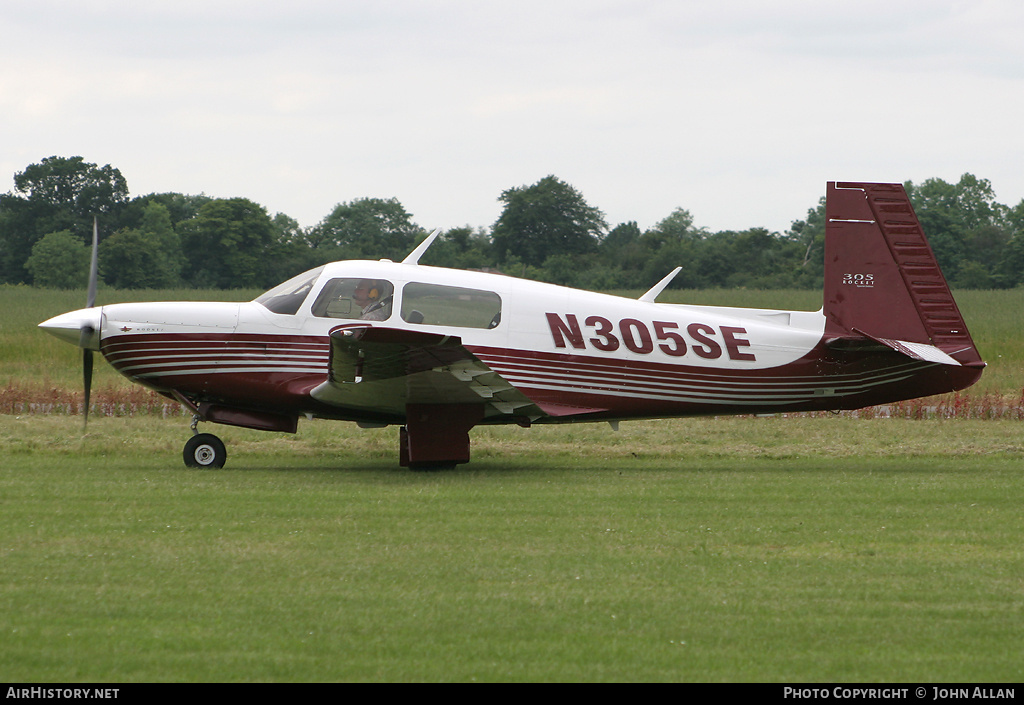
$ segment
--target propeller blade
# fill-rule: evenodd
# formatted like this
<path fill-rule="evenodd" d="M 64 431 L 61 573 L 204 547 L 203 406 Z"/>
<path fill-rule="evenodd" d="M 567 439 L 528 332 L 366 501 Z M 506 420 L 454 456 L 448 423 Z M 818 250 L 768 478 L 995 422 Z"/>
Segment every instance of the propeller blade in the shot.
<path fill-rule="evenodd" d="M 93 351 L 87 347 L 88 342 L 96 331 L 91 325 L 82 325 L 79 343 L 83 350 L 84 424 L 87 428 L 90 403 L 92 378 L 93 374 Z M 96 300 L 98 280 L 98 219 L 94 216 L 92 244 L 87 296 L 87 308 L 93 308 Z"/>
<path fill-rule="evenodd" d="M 87 299 L 87 308 L 92 308 L 95 303 L 97 290 L 98 272 L 98 225 L 97 218 L 94 216 L 94 223 L 90 266 Z"/>
<path fill-rule="evenodd" d="M 87 426 L 90 405 L 91 389 L 93 370 L 93 351 L 87 348 L 83 350 L 83 375 L 84 397 L 84 425 Z"/>

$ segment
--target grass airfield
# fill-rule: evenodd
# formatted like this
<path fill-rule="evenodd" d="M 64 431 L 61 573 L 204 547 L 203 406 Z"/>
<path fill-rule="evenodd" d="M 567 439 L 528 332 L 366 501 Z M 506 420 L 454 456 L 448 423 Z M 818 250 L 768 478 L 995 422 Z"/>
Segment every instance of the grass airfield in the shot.
<path fill-rule="evenodd" d="M 8 682 L 521 681 L 1018 682 L 1024 679 L 1024 429 L 1020 415 L 1024 374 L 1023 290 L 955 293 L 988 367 L 959 418 L 801 417 L 690 419 L 572 426 L 473 429 L 473 463 L 448 473 L 413 473 L 397 467 L 397 429 L 361 430 L 351 424 L 303 421 L 295 437 L 202 424 L 228 443 L 228 464 L 223 470 L 188 470 L 180 458 L 190 419 L 151 408 L 145 394 L 98 361 L 93 399 L 99 403 L 85 434 L 79 417 L 81 352 L 37 330 L 37 322 L 83 305 L 85 294 L 0 286 L 0 530 L 0 671 Z M 815 310 L 821 292 L 667 291 L 678 302 Z M 99 301 L 249 298 L 258 292 L 101 292 Z"/>
<path fill-rule="evenodd" d="M 1024 678 L 1024 429 L 1019 421 L 822 417 L 692 419 L 576 426 L 474 429 L 473 463 L 447 473 L 413 473 L 397 467 L 396 429 L 361 430 L 350 424 L 304 421 L 295 437 L 216 427 L 228 446 L 228 465 L 222 470 L 186 470 L 180 456 L 189 420 L 151 416 L 94 418 L 84 434 L 79 415 L 0 415 L 0 606 L 0 662 L 8 682 L 311 681 L 541 681 L 1016 682 Z"/>

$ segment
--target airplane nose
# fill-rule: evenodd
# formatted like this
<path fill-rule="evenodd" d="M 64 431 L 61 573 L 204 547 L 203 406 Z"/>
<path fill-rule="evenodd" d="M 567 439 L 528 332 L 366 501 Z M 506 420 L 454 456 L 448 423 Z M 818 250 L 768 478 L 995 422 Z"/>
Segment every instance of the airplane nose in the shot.
<path fill-rule="evenodd" d="M 66 342 L 91 350 L 99 350 L 102 307 L 93 307 L 70 312 L 57 316 L 40 323 L 38 327 Z"/>

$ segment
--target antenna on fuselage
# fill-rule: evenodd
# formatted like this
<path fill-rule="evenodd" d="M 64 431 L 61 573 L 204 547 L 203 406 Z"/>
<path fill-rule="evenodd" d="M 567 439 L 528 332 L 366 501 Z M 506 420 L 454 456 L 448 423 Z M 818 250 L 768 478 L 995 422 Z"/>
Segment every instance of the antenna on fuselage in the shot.
<path fill-rule="evenodd" d="M 657 297 L 676 276 L 681 271 L 681 267 L 677 267 L 669 274 L 660 281 L 638 299 L 639 301 L 650 302 L 654 302 Z"/>
<path fill-rule="evenodd" d="M 427 250 L 439 234 L 441 229 L 437 228 L 414 249 L 402 262 L 402 264 L 418 264 L 419 259 Z"/>

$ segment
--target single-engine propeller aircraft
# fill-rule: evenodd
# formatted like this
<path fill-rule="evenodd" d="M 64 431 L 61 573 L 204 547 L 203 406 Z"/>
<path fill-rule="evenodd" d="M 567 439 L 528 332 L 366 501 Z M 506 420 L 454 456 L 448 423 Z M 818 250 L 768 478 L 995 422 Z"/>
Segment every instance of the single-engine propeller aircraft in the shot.
<path fill-rule="evenodd" d="M 294 434 L 301 416 L 353 421 L 364 427 L 399 426 L 399 464 L 416 469 L 453 466 L 470 460 L 469 430 L 480 424 L 568 423 L 669 417 L 852 409 L 962 389 L 978 381 L 984 365 L 901 184 L 833 183 L 827 184 L 824 303 L 817 313 L 656 303 L 678 269 L 636 300 L 492 274 L 424 266 L 417 261 L 437 235 L 436 231 L 403 261 L 346 261 L 331 263 L 303 273 L 247 303 L 136 303 L 95 306 L 95 263 L 87 308 L 45 320 L 41 328 L 82 348 L 87 408 L 93 351 L 98 351 L 123 375 L 180 402 L 193 412 L 193 436 L 184 447 L 185 463 L 195 467 L 223 467 L 227 452 L 217 436 L 196 431 L 199 421 Z"/>

